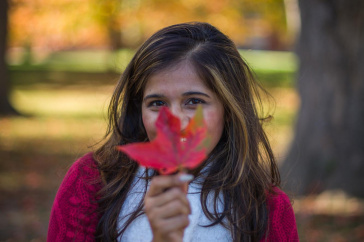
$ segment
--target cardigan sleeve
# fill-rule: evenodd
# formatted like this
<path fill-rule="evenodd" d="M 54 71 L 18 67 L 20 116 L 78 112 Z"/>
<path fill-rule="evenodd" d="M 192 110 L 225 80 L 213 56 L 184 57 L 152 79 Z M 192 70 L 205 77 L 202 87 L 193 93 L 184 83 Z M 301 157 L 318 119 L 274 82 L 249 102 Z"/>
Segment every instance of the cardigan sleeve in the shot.
<path fill-rule="evenodd" d="M 89 153 L 75 162 L 68 171 L 58 191 L 54 201 L 51 213 L 48 231 L 47 241 L 94 241 L 94 236 L 99 218 L 98 210 L 97 197 L 97 193 L 101 188 L 100 176 L 95 162 L 92 157 L 92 153 Z"/>
<path fill-rule="evenodd" d="M 269 220 L 268 225 L 267 236 L 260 241 L 299 241 L 296 224 L 294 212 L 289 198 L 285 193 L 277 188 L 274 189 L 277 194 L 272 194 L 268 195 L 267 204 L 269 215 Z"/>

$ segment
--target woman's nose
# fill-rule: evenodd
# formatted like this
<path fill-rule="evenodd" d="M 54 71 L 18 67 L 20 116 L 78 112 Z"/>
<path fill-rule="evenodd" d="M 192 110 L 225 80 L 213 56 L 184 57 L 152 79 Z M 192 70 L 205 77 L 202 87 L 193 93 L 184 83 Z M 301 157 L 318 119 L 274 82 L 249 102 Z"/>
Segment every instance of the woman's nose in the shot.
<path fill-rule="evenodd" d="M 174 108 L 172 106 L 171 110 L 172 114 L 180 119 L 181 125 L 181 130 L 184 130 L 187 126 L 190 120 L 190 117 L 186 114 L 187 113 L 183 111 L 182 108 L 178 107 Z"/>
<path fill-rule="evenodd" d="M 181 130 L 184 130 L 187 126 L 190 120 L 190 118 L 186 115 L 184 115 L 184 116 L 180 118 L 181 124 Z"/>

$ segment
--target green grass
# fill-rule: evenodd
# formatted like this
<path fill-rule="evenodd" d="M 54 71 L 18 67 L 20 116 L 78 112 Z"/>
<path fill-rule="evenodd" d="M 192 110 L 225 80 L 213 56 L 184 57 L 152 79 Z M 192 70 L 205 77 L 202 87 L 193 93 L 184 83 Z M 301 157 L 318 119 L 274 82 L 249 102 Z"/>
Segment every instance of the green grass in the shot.
<path fill-rule="evenodd" d="M 250 50 L 240 50 L 241 55 L 248 63 L 254 70 L 259 71 L 270 72 L 268 71 L 275 72 L 285 72 L 290 73 L 294 72 L 297 68 L 297 59 L 294 53 L 290 52 L 274 51 Z"/>
<path fill-rule="evenodd" d="M 16 56 L 9 54 L 7 59 L 10 70 L 17 71 L 35 71 L 80 72 L 102 73 L 112 71 L 120 72 L 124 69 L 134 53 L 135 52 L 132 50 L 125 49 L 114 52 L 104 50 L 70 51 L 54 52 L 38 58 L 36 53 L 26 54 Z"/>
<path fill-rule="evenodd" d="M 17 109 L 17 110 L 26 115 L 32 115 L 40 117 L 67 117 L 76 119 L 84 117 L 102 118 L 106 110 L 112 91 L 112 87 L 106 86 L 102 89 L 100 88 L 93 90 L 89 90 L 81 88 L 65 89 L 33 89 L 35 90 L 27 89 L 15 89 L 12 95 L 11 100 Z"/>
<path fill-rule="evenodd" d="M 112 53 L 104 50 L 84 51 L 70 51 L 56 52 L 39 58 L 35 53 L 25 58 L 20 55 L 16 56 L 9 54 L 8 61 L 10 70 L 14 72 L 48 71 L 55 72 L 79 72 L 94 73 L 115 72 L 119 73 L 123 71 L 134 54 L 133 50 L 124 49 Z M 267 87 L 292 87 L 295 74 L 297 67 L 297 61 L 295 55 L 291 52 L 266 51 L 252 50 L 239 50 L 242 56 L 252 68 L 260 82 Z"/>
<path fill-rule="evenodd" d="M 248 65 L 252 68 L 258 79 L 264 86 L 269 87 L 294 87 L 294 82 L 295 75 L 297 68 L 297 59 L 295 54 L 291 52 L 268 51 L 250 50 L 240 50 L 241 56 L 247 61 Z"/>

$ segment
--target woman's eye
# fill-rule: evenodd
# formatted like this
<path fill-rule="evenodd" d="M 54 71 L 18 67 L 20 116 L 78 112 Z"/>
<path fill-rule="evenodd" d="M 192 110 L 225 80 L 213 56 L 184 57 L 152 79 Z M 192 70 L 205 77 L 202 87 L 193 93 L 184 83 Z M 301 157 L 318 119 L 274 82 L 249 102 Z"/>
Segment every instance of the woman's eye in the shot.
<path fill-rule="evenodd" d="M 158 100 L 154 101 L 153 101 L 148 104 L 148 107 L 154 107 L 163 106 L 166 104 L 162 101 Z"/>
<path fill-rule="evenodd" d="M 186 104 L 189 105 L 193 105 L 202 104 L 206 102 L 202 100 L 197 98 L 192 98 L 188 99 Z"/>

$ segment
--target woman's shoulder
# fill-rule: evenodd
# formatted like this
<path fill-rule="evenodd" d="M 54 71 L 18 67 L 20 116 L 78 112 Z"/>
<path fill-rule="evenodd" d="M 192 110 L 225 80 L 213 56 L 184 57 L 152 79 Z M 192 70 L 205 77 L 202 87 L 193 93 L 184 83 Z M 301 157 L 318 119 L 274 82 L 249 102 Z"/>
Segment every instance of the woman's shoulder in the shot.
<path fill-rule="evenodd" d="M 267 193 L 267 201 L 268 209 L 271 208 L 285 208 L 283 207 L 291 208 L 291 201 L 287 194 L 277 187 L 273 187 L 271 191 Z"/>
<path fill-rule="evenodd" d="M 287 194 L 277 187 L 273 187 L 271 191 L 267 194 L 267 207 L 270 214 L 270 216 L 271 220 L 273 215 L 275 220 L 276 220 L 278 215 L 279 216 L 287 216 L 288 213 L 294 219 L 294 215 L 291 201 Z"/>
<path fill-rule="evenodd" d="M 77 193 L 88 194 L 90 195 L 85 197 L 94 196 L 101 189 L 102 185 L 100 173 L 98 169 L 98 164 L 94 159 L 91 151 L 75 161 L 71 166 L 66 174 L 60 187 L 59 192 L 63 191 L 69 194 L 71 190 L 73 194 Z"/>
<path fill-rule="evenodd" d="M 298 236 L 296 222 L 294 213 L 291 201 L 287 194 L 277 187 L 274 187 L 271 192 L 267 194 L 267 206 L 269 214 L 269 232 L 268 241 L 298 241 Z"/>
<path fill-rule="evenodd" d="M 97 163 L 93 157 L 93 153 L 87 153 L 87 154 L 75 161 L 69 169 L 64 178 L 59 188 L 56 198 L 63 200 L 65 198 L 69 198 L 72 200 L 77 197 L 77 200 L 81 200 L 89 202 L 90 198 L 96 199 L 96 195 L 102 186 L 101 178 L 100 173 L 98 169 Z"/>
<path fill-rule="evenodd" d="M 72 164 L 67 173 L 65 177 L 65 178 L 73 180 L 72 178 L 80 179 L 84 180 L 84 181 L 89 179 L 91 180 L 95 180 L 95 179 L 99 180 L 100 174 L 98 169 L 98 165 L 94 158 L 93 159 L 93 154 L 94 153 L 90 152 L 78 159 Z"/>
<path fill-rule="evenodd" d="M 69 170 L 69 172 L 73 172 L 80 173 L 86 172 L 85 174 L 91 175 L 95 175 L 99 173 L 98 172 L 97 163 L 93 157 L 93 153 L 91 151 L 83 156 L 77 159 L 71 166 Z"/>
<path fill-rule="evenodd" d="M 48 234 L 48 241 L 66 241 L 77 238 L 76 241 L 92 241 L 93 235 L 95 231 L 99 215 L 97 211 L 98 207 L 97 203 L 98 197 L 98 193 L 102 187 L 101 183 L 100 174 L 97 167 L 97 163 L 93 158 L 93 153 L 89 153 L 78 159 L 71 167 L 70 167 L 59 188 L 53 204 L 50 219 Z"/>

